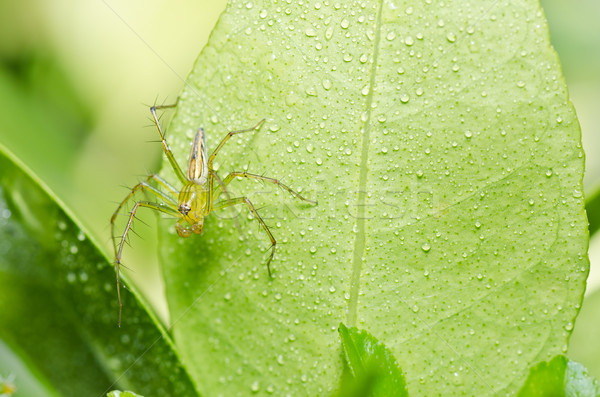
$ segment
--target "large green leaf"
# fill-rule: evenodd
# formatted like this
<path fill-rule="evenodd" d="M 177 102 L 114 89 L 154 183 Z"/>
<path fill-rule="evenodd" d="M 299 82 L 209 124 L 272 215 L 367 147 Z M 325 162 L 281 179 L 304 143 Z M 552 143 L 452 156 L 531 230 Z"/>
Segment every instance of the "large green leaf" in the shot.
<path fill-rule="evenodd" d="M 0 155 L 0 337 L 26 366 L 31 377 L 45 387 L 45 395 L 79 396 L 104 394 L 112 388 L 127 387 L 151 395 L 194 395 L 194 389 L 174 350 L 169 336 L 165 334 L 130 292 L 123 296 L 128 314 L 121 329 L 117 328 L 117 307 L 113 267 L 84 234 L 64 213 L 53 199 L 4 156 Z M 33 392 L 31 386 L 23 375 L 13 380 L 18 390 Z M 16 368 L 8 367 L 8 357 L 4 356 L 0 360 L 3 374 L 12 373 Z M 7 150 L 0 145 L 0 151 L 8 155 Z M 40 385 L 34 395 L 41 395 Z"/>
<path fill-rule="evenodd" d="M 340 321 L 366 329 L 380 338 L 402 365 L 410 395 L 516 393 L 532 364 L 564 352 L 581 301 L 588 269 L 586 223 L 582 193 L 583 155 L 578 124 L 568 97 L 556 55 L 549 45 L 547 26 L 537 1 L 381 2 L 277 2 L 232 0 L 188 79 L 168 134 L 177 159 L 185 166 L 192 136 L 200 125 L 206 129 L 210 148 L 214 148 L 227 130 L 247 128 L 266 117 L 262 130 L 233 138 L 218 155 L 218 174 L 243 170 L 275 177 L 319 202 L 314 208 L 271 186 L 244 180 L 232 182 L 232 195 L 247 195 L 260 210 L 278 242 L 271 280 L 264 266 L 268 241 L 256 221 L 246 219 L 247 209 L 239 208 L 243 240 L 225 210 L 207 217 L 204 236 L 181 239 L 175 235 L 172 223 L 163 223 L 160 245 L 175 340 L 184 362 L 203 394 L 246 395 L 250 392 L 280 395 L 325 395 L 335 389 L 343 367 L 336 329 Z M 163 175 L 176 184 L 173 172 L 166 170 Z"/>

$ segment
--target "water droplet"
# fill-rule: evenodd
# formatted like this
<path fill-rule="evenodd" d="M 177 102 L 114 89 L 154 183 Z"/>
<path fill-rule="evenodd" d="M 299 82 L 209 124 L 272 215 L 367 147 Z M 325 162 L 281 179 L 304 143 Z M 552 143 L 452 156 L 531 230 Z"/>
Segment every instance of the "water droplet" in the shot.
<path fill-rule="evenodd" d="M 404 41 L 405 45 L 410 46 L 412 46 L 414 44 L 414 40 L 411 36 L 407 36 L 409 37 L 406 37 Z"/>
<path fill-rule="evenodd" d="M 289 92 L 288 95 L 286 95 L 285 99 L 286 105 L 290 106 L 295 106 L 297 99 L 297 98 L 294 92 Z"/>
<path fill-rule="evenodd" d="M 326 30 L 325 34 L 325 38 L 328 40 L 330 40 L 332 38 L 333 34 L 333 29 L 334 28 L 330 27 Z"/>
<path fill-rule="evenodd" d="M 306 29 L 305 33 L 307 37 L 313 37 L 317 35 L 317 33 L 315 29 L 313 28 L 309 28 L 307 29 Z"/>
<path fill-rule="evenodd" d="M 456 40 L 456 36 L 453 32 L 449 32 L 446 37 L 449 42 L 454 43 Z"/>
<path fill-rule="evenodd" d="M 395 33 L 393 32 L 389 32 L 386 37 L 386 39 L 390 41 L 394 39 L 395 37 Z"/>
<path fill-rule="evenodd" d="M 548 169 L 545 174 L 546 174 L 547 177 L 551 177 L 553 173 L 551 169 Z"/>
<path fill-rule="evenodd" d="M 413 305 L 411 309 L 414 313 L 417 313 L 419 311 L 419 307 L 417 305 Z"/>
<path fill-rule="evenodd" d="M 309 143 L 306 148 L 306 149 L 308 153 L 312 153 L 314 151 L 314 147 L 313 146 L 311 143 Z"/>
<path fill-rule="evenodd" d="M 225 300 L 228 301 L 231 299 L 231 292 L 230 294 L 229 292 L 225 294 L 224 297 Z"/>
<path fill-rule="evenodd" d="M 347 29 L 349 26 L 349 21 L 346 19 L 345 19 L 341 21 L 341 24 L 340 24 L 343 29 Z"/>
<path fill-rule="evenodd" d="M 424 252 L 429 252 L 431 248 L 430 244 L 428 243 L 424 243 L 421 247 Z"/>
<path fill-rule="evenodd" d="M 313 87 L 308 87 L 307 89 L 306 87 L 305 93 L 309 96 L 317 96 L 317 93 L 315 88 Z"/>
<path fill-rule="evenodd" d="M 322 85 L 324 89 L 329 90 L 332 86 L 331 80 L 325 79 L 322 81 Z"/>
<path fill-rule="evenodd" d="M 362 95 L 368 95 L 370 90 L 368 85 L 364 87 L 363 86 L 362 92 L 361 90 Z"/>
<path fill-rule="evenodd" d="M 565 325 L 565 330 L 570 331 L 574 330 L 573 329 L 573 324 L 574 323 L 570 322 Z"/>
<path fill-rule="evenodd" d="M 343 58 L 344 61 L 346 62 L 350 62 L 352 59 L 353 58 L 351 54 L 347 53 L 346 53 Z"/>
<path fill-rule="evenodd" d="M 335 287 L 333 286 L 332 285 L 329 289 L 330 292 L 333 293 L 336 291 Z"/>
<path fill-rule="evenodd" d="M 406 103 L 410 101 L 409 100 L 410 98 L 408 94 L 403 94 L 400 96 L 400 100 L 402 103 Z"/>
<path fill-rule="evenodd" d="M 268 13 L 266 9 L 262 9 L 259 14 L 259 17 L 263 19 L 267 17 Z"/>
<path fill-rule="evenodd" d="M 253 393 L 257 393 L 260 389 L 260 385 L 258 381 L 254 381 L 252 385 L 251 386 L 251 390 Z"/>

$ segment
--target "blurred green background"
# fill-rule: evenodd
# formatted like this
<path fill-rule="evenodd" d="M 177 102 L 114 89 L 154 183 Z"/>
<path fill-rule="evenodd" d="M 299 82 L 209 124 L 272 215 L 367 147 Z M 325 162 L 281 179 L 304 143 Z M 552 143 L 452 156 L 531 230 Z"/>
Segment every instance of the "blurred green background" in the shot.
<path fill-rule="evenodd" d="M 85 1 L 65 0 L 1 0 L 0 5 L 0 142 L 24 162 L 71 211 L 94 241 L 111 254 L 109 220 L 117 204 L 142 177 L 159 166 L 162 152 L 149 118 L 148 106 L 157 103 L 173 103 L 183 86 L 185 79 L 225 4 L 224 0 L 178 1 L 134 0 L 126 2 L 102 0 Z M 543 0 L 542 5 L 549 21 L 552 42 L 560 56 L 571 97 L 581 123 L 586 160 L 585 190 L 588 195 L 600 186 L 600 25 L 597 21 L 600 11 L 600 2 L 593 0 Z M 590 244 L 591 269 L 585 301 L 571 341 L 569 356 L 587 366 L 596 377 L 600 379 L 600 340 L 597 336 L 600 323 L 600 238 L 595 235 Z M 152 229 L 153 216 L 142 216 L 149 227 L 141 226 L 135 230 L 142 236 L 132 240 L 133 248 L 125 252 L 129 269 L 126 276 L 140 288 L 163 321 L 168 321 L 155 253 L 156 239 Z M 27 128 L 22 127 L 22 119 L 28 119 Z"/>

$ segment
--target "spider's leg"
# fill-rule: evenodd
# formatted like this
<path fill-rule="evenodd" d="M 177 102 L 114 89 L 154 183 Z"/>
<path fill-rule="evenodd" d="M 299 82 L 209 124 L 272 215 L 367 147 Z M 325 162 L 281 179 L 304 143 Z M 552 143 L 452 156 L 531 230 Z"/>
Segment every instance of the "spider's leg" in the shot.
<path fill-rule="evenodd" d="M 120 327 L 122 310 L 122 304 L 120 290 L 120 269 L 122 252 L 128 235 L 131 229 L 137 211 L 139 207 L 144 207 L 159 211 L 173 216 L 180 217 L 181 215 L 178 211 L 164 204 L 141 201 L 135 202 L 135 204 L 130 213 L 128 221 L 123 234 L 117 248 L 115 243 L 115 261 L 116 273 L 117 291 L 119 306 L 118 326 Z M 111 229 L 114 228 L 114 219 L 111 220 Z M 113 218 L 116 216 L 116 212 L 113 216 Z M 123 203 L 119 208 L 120 209 L 122 207 Z"/>
<path fill-rule="evenodd" d="M 118 248 L 115 259 L 116 273 L 117 291 L 119 306 L 118 326 L 120 327 L 121 322 L 122 306 L 120 291 L 120 270 L 122 251 L 128 234 L 131 229 L 137 211 L 139 207 L 144 207 L 166 213 L 170 215 L 178 217 L 181 216 L 179 212 L 162 204 L 143 201 L 137 201 L 131 211 L 129 218 Z"/>
<path fill-rule="evenodd" d="M 243 133 L 250 132 L 258 129 L 265 121 L 265 119 L 260 120 L 254 127 L 242 130 L 232 131 L 227 134 L 222 140 L 210 156 L 208 160 L 208 169 L 211 170 L 213 169 L 212 164 L 216 156 L 220 150 L 231 137 L 238 134 Z"/>
<path fill-rule="evenodd" d="M 212 180 L 211 182 L 209 179 L 209 212 L 212 211 L 212 206 L 221 193 L 225 194 L 227 200 L 232 199 L 223 181 L 214 170 L 211 170 L 209 178 Z M 230 206 L 231 213 L 237 229 L 241 232 L 241 227 L 238 220 L 235 212 L 232 206 Z M 215 190 L 214 188 L 214 184 L 212 181 L 216 181 L 219 185 L 220 191 L 219 189 Z"/>
<path fill-rule="evenodd" d="M 248 198 L 244 197 L 235 198 L 226 200 L 214 205 L 213 210 L 217 210 L 235 205 L 244 203 L 255 217 L 263 228 L 265 232 L 269 238 L 271 242 L 270 248 L 271 252 L 266 264 L 269 276 L 272 277 L 270 268 L 270 264 L 274 256 L 275 249 L 276 245 L 276 241 L 268 227 L 258 213 L 254 206 Z"/>
<path fill-rule="evenodd" d="M 154 174 L 147 177 L 146 181 L 141 182 L 134 186 L 129 193 L 119 205 L 113 214 L 110 221 L 111 225 L 111 236 L 113 240 L 113 244 L 115 256 L 117 255 L 117 247 L 114 241 L 115 236 L 114 233 L 114 225 L 116 218 L 123 207 L 138 191 L 148 191 L 164 201 L 175 210 L 177 210 L 177 206 L 176 201 L 170 196 L 162 192 L 148 183 L 151 181 L 155 181 L 169 191 L 173 196 L 177 197 L 178 193 L 176 189 L 163 179 L 157 175 Z"/>
<path fill-rule="evenodd" d="M 172 196 L 177 197 L 178 197 L 179 193 L 178 189 L 176 188 L 161 177 L 157 174 L 153 174 L 149 176 L 149 179 L 153 180 L 160 185 L 166 189 Z"/>
<path fill-rule="evenodd" d="M 183 184 L 187 184 L 188 180 L 176 160 L 166 140 L 165 135 L 160 124 L 156 111 L 158 109 L 175 106 L 176 105 L 168 105 L 166 106 L 152 106 L 150 109 L 158 132 L 160 137 L 164 152 L 167 157 L 172 168 L 176 174 L 178 178 Z"/>
<path fill-rule="evenodd" d="M 291 194 L 299 199 L 315 205 L 317 204 L 317 202 L 303 197 L 300 194 L 278 180 L 274 178 L 253 174 L 245 172 L 231 172 L 223 181 L 223 186 L 226 186 L 236 177 L 246 178 L 259 180 L 274 184 L 286 190 Z M 220 192 L 217 192 L 218 195 Z"/>
<path fill-rule="evenodd" d="M 154 108 L 158 110 L 167 109 L 176 107 L 179 101 L 179 96 L 174 103 L 166 105 L 165 104 L 161 105 L 157 105 L 151 106 Z"/>

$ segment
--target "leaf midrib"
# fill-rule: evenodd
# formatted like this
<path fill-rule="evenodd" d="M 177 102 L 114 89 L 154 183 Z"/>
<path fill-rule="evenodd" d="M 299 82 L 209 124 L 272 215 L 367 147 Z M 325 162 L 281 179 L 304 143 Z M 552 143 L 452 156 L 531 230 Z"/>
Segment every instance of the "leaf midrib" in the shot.
<path fill-rule="evenodd" d="M 380 0 L 375 23 L 375 35 L 373 57 L 373 61 L 371 65 L 371 74 L 369 84 L 369 91 L 366 100 L 366 104 L 364 122 L 360 130 L 362 137 L 361 159 L 360 163 L 359 182 L 357 196 L 357 204 L 358 212 L 356 222 L 356 235 L 353 248 L 352 269 L 350 284 L 350 298 L 348 301 L 348 310 L 347 318 L 348 326 L 355 326 L 356 322 L 357 314 L 358 297 L 360 288 L 360 274 L 361 274 L 366 241 L 365 224 L 365 213 L 366 193 L 368 169 L 368 160 L 370 140 L 370 125 L 373 96 L 376 76 L 381 28 L 383 5 L 383 0 Z"/>

